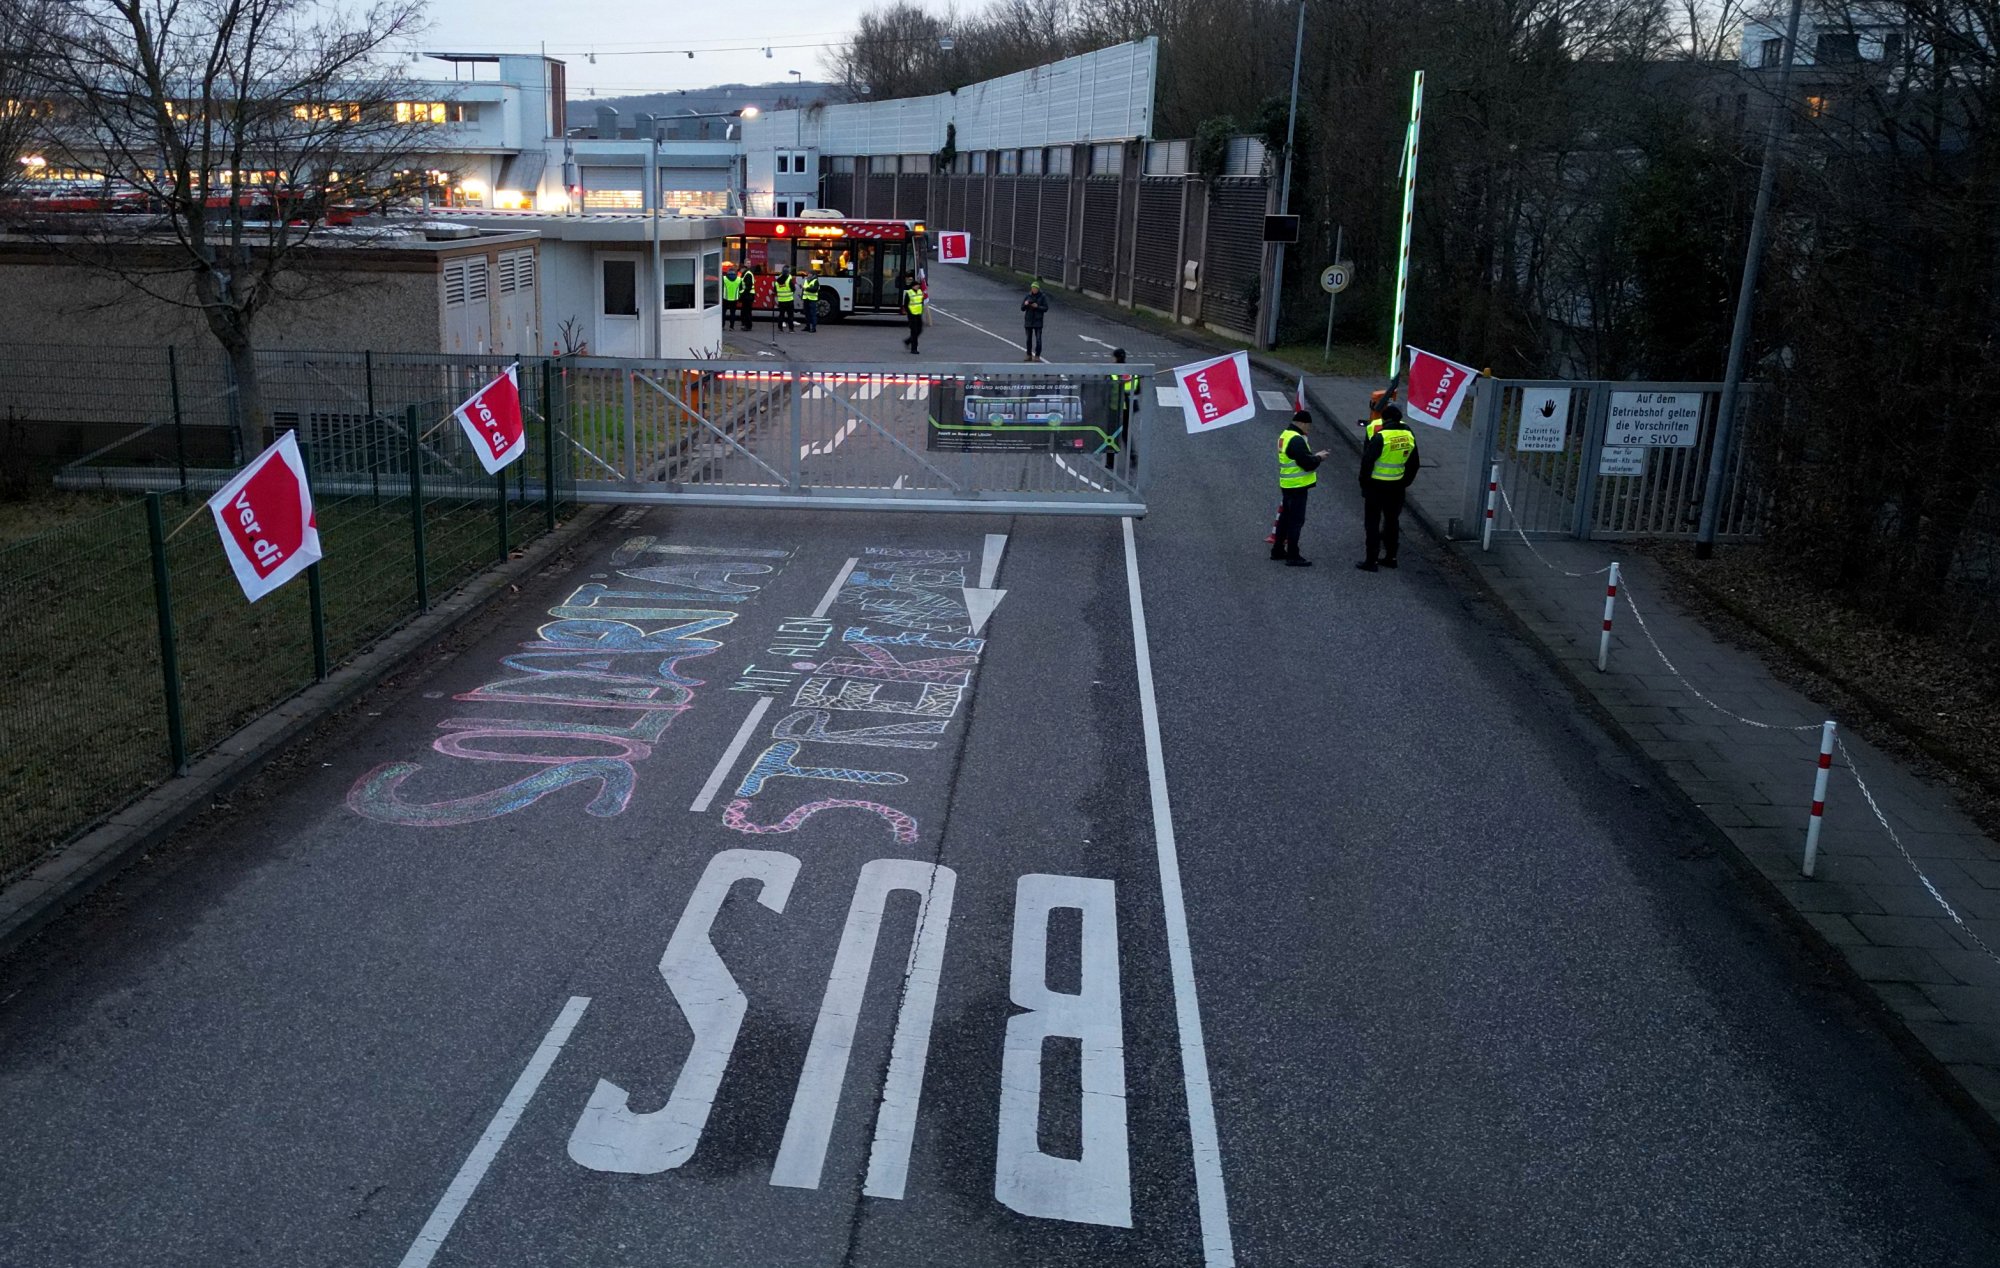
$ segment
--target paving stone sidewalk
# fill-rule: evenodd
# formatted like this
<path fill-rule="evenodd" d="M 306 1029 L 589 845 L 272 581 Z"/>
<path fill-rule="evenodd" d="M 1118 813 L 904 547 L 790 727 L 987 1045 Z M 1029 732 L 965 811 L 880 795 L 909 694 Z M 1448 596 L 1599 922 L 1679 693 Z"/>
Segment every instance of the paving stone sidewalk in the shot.
<path fill-rule="evenodd" d="M 1800 871 L 1824 708 L 1777 680 L 1759 656 L 1725 644 L 1672 602 L 1658 568 L 1616 542 L 1533 541 L 1510 532 L 1496 534 L 1490 553 L 1471 540 L 1451 547 L 1550 650 L 1565 671 L 1735 844 L 1793 908 L 1831 944 L 1915 1038 L 2000 1128 L 2000 916 L 2000 847 L 1956 810 L 1949 791 L 1926 781 L 1848 730 L 1835 757 L 1814 879 Z M 1425 468 L 1412 494 L 1413 509 L 1435 531 L 1461 513 L 1469 436 L 1463 427 L 1453 434 L 1421 429 Z M 1314 378 L 1309 390 L 1344 435 L 1365 407 L 1367 383 Z M 1606 673 L 1596 669 L 1607 564 L 1619 560 L 1623 579 Z M 1633 615 L 1633 603 L 1673 668 L 1669 670 Z M 1871 792 L 1888 828 L 1873 813 L 1856 778 Z"/>

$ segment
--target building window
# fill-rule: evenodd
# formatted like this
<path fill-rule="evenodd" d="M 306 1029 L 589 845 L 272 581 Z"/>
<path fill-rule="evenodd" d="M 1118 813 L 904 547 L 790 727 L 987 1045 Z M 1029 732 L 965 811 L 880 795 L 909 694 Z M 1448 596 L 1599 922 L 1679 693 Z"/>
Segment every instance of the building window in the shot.
<path fill-rule="evenodd" d="M 663 190 L 661 196 L 661 207 L 683 214 L 723 214 L 727 206 L 728 192 L 720 190 Z"/>
<path fill-rule="evenodd" d="M 921 174 L 926 173 L 931 169 L 933 159 L 928 155 L 919 154 L 902 156 L 901 169 L 904 174 Z"/>
<path fill-rule="evenodd" d="M 661 260 L 663 283 L 663 307 L 668 311 L 691 310 L 696 307 L 695 260 L 690 257 L 671 257 Z"/>
<path fill-rule="evenodd" d="M 1822 33 L 1817 38 L 1815 48 L 1815 61 L 1819 63 L 1851 63 L 1859 60 L 1859 36 L 1854 33 Z"/>
<path fill-rule="evenodd" d="M 999 174 L 1018 174 L 1020 161 L 1020 150 L 1006 150 L 999 153 Z"/>
<path fill-rule="evenodd" d="M 1780 65 L 1784 54 L 1784 40 L 1780 38 L 1767 38 L 1762 41 L 1760 48 L 1759 68 L 1773 68 Z"/>
<path fill-rule="evenodd" d="M 708 252 L 703 258 L 703 307 L 714 308 L 720 304 L 720 284 L 721 252 Z"/>
<path fill-rule="evenodd" d="M 419 102 L 399 101 L 394 104 L 394 120 L 399 123 L 442 124 L 447 121 L 447 105 L 443 102 Z"/>
<path fill-rule="evenodd" d="M 1026 175 L 1040 175 L 1043 170 L 1043 151 L 1037 147 L 1021 151 L 1020 173 Z"/>
<path fill-rule="evenodd" d="M 1810 95 L 1805 98 L 1807 117 L 1813 119 L 1819 119 L 1825 116 L 1830 107 L 1830 99 L 1822 95 Z"/>
<path fill-rule="evenodd" d="M 361 106 L 355 102 L 333 102 L 329 103 L 302 103 L 294 106 L 292 111 L 294 119 L 310 121 L 358 122 L 361 117 Z M 184 120 L 189 117 L 185 103 L 176 103 L 173 107 L 175 117 Z"/>
<path fill-rule="evenodd" d="M 1901 33 L 1893 32 L 1884 35 L 1882 39 L 1882 61 L 1887 62 L 1899 62 L 1902 58 L 1904 47 L 1904 37 Z"/>
<path fill-rule="evenodd" d="M 602 312 L 608 316 L 638 316 L 636 276 L 637 262 L 629 259 L 603 259 L 602 264 L 603 294 Z"/>
<path fill-rule="evenodd" d="M 643 211 L 643 192 L 637 189 L 623 190 L 585 190 L 583 198 L 583 206 L 585 211 Z"/>
<path fill-rule="evenodd" d="M 1068 145 L 1049 149 L 1047 156 L 1046 170 L 1048 175 L 1068 176 L 1072 173 L 1073 151 Z"/>
<path fill-rule="evenodd" d="M 854 156 L 836 156 L 829 159 L 829 169 L 832 174 L 845 175 L 853 175 L 856 170 L 856 161 Z"/>
<path fill-rule="evenodd" d="M 985 174 L 988 170 L 988 153 L 984 151 L 973 152 L 970 158 L 970 171 L 975 174 Z"/>
<path fill-rule="evenodd" d="M 1101 143 L 1092 146 L 1090 158 L 1090 175 L 1122 175 L 1124 147 L 1117 143 Z"/>
<path fill-rule="evenodd" d="M 893 155 L 879 155 L 869 158 L 869 170 L 871 174 L 882 175 L 894 174 L 897 170 L 898 164 L 898 157 Z"/>

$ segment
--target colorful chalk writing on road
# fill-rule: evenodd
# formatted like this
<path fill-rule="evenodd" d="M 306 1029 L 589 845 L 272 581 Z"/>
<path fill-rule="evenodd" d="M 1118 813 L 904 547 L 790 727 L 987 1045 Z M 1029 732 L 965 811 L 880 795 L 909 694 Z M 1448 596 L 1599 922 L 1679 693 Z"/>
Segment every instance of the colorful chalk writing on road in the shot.
<path fill-rule="evenodd" d="M 435 753 L 454 760 L 542 768 L 498 787 L 424 802 L 406 797 L 405 788 L 427 768 L 409 761 L 383 764 L 361 777 L 348 792 L 347 804 L 355 813 L 385 823 L 423 827 L 460 826 L 518 812 L 565 788 L 595 785 L 584 812 L 601 818 L 625 812 L 638 786 L 637 768 L 706 683 L 681 667 L 724 646 L 714 635 L 736 621 L 734 606 L 754 597 L 790 556 L 788 551 L 681 546 L 639 536 L 626 541 L 610 558 L 627 589 L 594 582 L 580 586 L 548 613 L 553 619 L 501 663 L 507 673 L 455 698 L 467 704 L 506 705 L 506 717 L 451 717 L 438 724 L 446 734 L 431 743 Z"/>

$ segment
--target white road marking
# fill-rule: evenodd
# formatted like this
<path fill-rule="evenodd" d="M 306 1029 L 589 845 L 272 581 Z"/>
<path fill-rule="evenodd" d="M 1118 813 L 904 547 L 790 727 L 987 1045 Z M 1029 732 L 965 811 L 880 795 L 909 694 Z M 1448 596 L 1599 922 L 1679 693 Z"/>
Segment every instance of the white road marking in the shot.
<path fill-rule="evenodd" d="M 905 488 L 906 476 L 899 475 L 892 484 L 892 488 L 899 490 Z"/>
<path fill-rule="evenodd" d="M 692 813 L 706 813 L 736 763 L 761 719 L 772 704 L 772 696 L 762 696 L 755 703 L 689 808 Z"/>
<path fill-rule="evenodd" d="M 520 1118 L 591 1000 L 587 997 L 571 997 L 531 1058 L 400 1263 L 399 1268 L 427 1268 L 442 1245 L 491 1164 Z"/>
<path fill-rule="evenodd" d="M 998 334 L 984 327 L 939 308 L 933 303 L 931 310 L 1002 342 L 1017 350 L 1023 349 L 1023 341 Z"/>
<path fill-rule="evenodd" d="M 868 1197 L 903 1198 L 956 880 L 953 870 L 912 860 L 877 859 L 862 868 L 769 1183 L 775 1186 L 818 1189 L 889 894 L 900 889 L 920 896 L 889 1065 L 885 1078 L 864 1190 Z"/>
<path fill-rule="evenodd" d="M 1108 487 L 1095 481 L 1075 470 L 1058 454 L 1051 454 L 1057 464 L 1073 478 L 1095 489 L 1108 492 Z"/>
<path fill-rule="evenodd" d="M 929 393 L 929 381 L 925 380 L 908 385 L 903 394 L 903 399 L 910 401 L 918 401 L 926 399 Z"/>
<path fill-rule="evenodd" d="M 1003 589 L 965 587 L 961 590 L 972 634 L 977 636 L 1008 591 Z"/>
<path fill-rule="evenodd" d="M 1114 349 L 1115 345 L 1100 339 L 1095 338 L 1087 335 L 1079 335 L 1078 337 L 1081 341 L 1093 344 L 1109 349 Z"/>
<path fill-rule="evenodd" d="M 1293 411 L 1293 401 L 1283 393 L 1268 389 L 1261 389 L 1256 393 L 1265 410 L 1288 413 Z"/>
<path fill-rule="evenodd" d="M 992 588 L 996 580 L 1007 542 L 1007 534 L 987 534 L 984 539 L 979 582 L 979 588 Z"/>
<path fill-rule="evenodd" d="M 811 615 L 815 619 L 824 619 L 859 561 L 858 557 L 850 557 L 832 583 Z"/>
<path fill-rule="evenodd" d="M 1156 401 L 1158 407 L 1165 409 L 1178 409 L 1183 408 L 1183 396 L 1177 383 L 1170 385 L 1155 385 Z"/>
<path fill-rule="evenodd" d="M 1144 614 L 1132 518 L 1123 519 L 1128 591 L 1154 827 L 1188 1113 L 1192 1158 L 1197 1184 L 1198 1209 L 1207 1268 L 1232 1268 L 1235 1263 L 1223 1172 L 1192 960 L 1183 892 L 1165 773 L 1163 750 Z"/>
<path fill-rule="evenodd" d="M 881 394 L 885 385 L 879 380 L 872 379 L 855 390 L 852 397 L 857 400 L 873 400 Z"/>
<path fill-rule="evenodd" d="M 800 458 L 815 454 L 828 455 L 859 428 L 859 420 L 850 418 L 840 430 L 828 441 L 820 443 L 811 443 L 801 446 Z"/>
<path fill-rule="evenodd" d="M 567 1153 L 578 1164 L 596 1171 L 626 1174 L 656 1174 L 682 1165 L 695 1153 L 747 1010 L 748 1000 L 714 946 L 710 931 L 722 905 L 737 881 L 758 881 L 756 902 L 782 914 L 801 865 L 797 857 L 772 851 L 732 849 L 715 855 L 704 871 L 668 943 L 658 968 L 693 1034 L 693 1042 L 664 1106 L 649 1112 L 633 1111 L 627 1091 L 601 1077 L 570 1136 Z"/>
<path fill-rule="evenodd" d="M 1131 1228 L 1130 1166 L 1114 882 L 1106 880 L 1029 873 L 1018 879 L 1011 958 L 1010 999 L 1024 1011 L 1009 1017 L 1004 1036 L 995 1182 L 995 1200 L 1024 1215 Z M 1074 1159 L 1049 1155 L 1039 1142 L 1045 1041 L 1052 1037 L 1075 1038 L 1080 1043 L 1080 1154 Z M 1081 915 L 1080 982 L 1076 993 L 1052 991 L 1046 982 L 1050 915 L 1055 908 L 1075 909 Z"/>

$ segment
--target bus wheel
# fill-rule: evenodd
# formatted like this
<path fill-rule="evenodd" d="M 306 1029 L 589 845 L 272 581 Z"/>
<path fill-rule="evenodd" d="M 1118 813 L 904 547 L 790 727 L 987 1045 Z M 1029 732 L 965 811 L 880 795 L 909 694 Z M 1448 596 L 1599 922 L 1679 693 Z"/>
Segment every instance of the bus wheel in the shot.
<path fill-rule="evenodd" d="M 817 302 L 819 309 L 819 320 L 823 322 L 843 319 L 845 315 L 841 309 L 837 295 L 822 296 Z"/>

